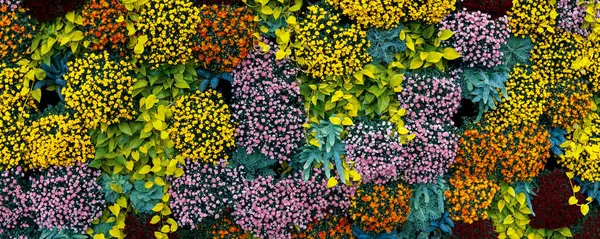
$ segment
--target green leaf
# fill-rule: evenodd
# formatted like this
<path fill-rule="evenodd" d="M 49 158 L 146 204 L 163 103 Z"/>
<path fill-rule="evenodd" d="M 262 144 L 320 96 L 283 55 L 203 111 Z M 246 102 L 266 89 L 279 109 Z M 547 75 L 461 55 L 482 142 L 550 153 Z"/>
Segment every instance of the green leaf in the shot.
<path fill-rule="evenodd" d="M 119 130 L 124 133 L 131 136 L 132 134 L 133 136 L 133 133 L 128 123 L 126 122 L 121 122 L 118 126 Z"/>
<path fill-rule="evenodd" d="M 446 40 L 447 40 L 454 35 L 454 34 L 455 33 L 450 30 L 443 30 L 439 32 L 438 35 L 439 40 L 443 41 Z"/>
<path fill-rule="evenodd" d="M 99 168 L 102 164 L 102 162 L 100 160 L 96 159 L 92 161 L 89 165 L 89 167 L 94 168 Z"/>
<path fill-rule="evenodd" d="M 569 228 L 565 227 L 566 228 L 561 228 L 556 230 L 562 235 L 566 237 L 573 237 L 573 236 Z"/>
<path fill-rule="evenodd" d="M 454 60 L 460 57 L 460 55 L 455 49 L 448 47 L 443 50 L 443 57 L 448 60 Z"/>

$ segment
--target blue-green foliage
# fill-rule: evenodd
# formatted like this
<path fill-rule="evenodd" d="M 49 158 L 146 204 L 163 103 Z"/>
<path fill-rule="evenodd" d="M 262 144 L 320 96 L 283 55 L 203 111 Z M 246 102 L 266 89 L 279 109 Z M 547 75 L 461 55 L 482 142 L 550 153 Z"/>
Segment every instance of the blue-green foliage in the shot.
<path fill-rule="evenodd" d="M 110 231 L 115 224 L 115 222 L 109 223 L 102 222 L 97 224 L 92 224 L 92 229 L 93 227 L 94 234 L 104 234 L 105 238 L 111 238 Z"/>
<path fill-rule="evenodd" d="M 251 181 L 255 178 L 259 176 L 275 176 L 275 172 L 272 168 L 278 161 L 271 159 L 259 152 L 255 152 L 248 154 L 247 150 L 243 147 L 238 147 L 236 151 L 233 153 L 232 157 L 229 161 L 228 167 L 236 167 L 243 166 L 243 171 L 246 176 L 246 180 Z"/>
<path fill-rule="evenodd" d="M 525 194 L 526 198 L 526 202 L 528 207 L 532 213 L 533 217 L 536 214 L 534 213 L 532 204 L 531 199 L 533 196 L 537 196 L 537 194 L 532 190 L 535 186 L 533 182 L 516 182 L 514 186 L 515 191 L 516 195 L 522 192 Z"/>
<path fill-rule="evenodd" d="M 427 233 L 433 233 L 439 235 L 442 233 L 447 234 L 452 234 L 452 229 L 454 225 L 453 221 L 450 219 L 449 214 L 448 212 L 445 212 L 441 218 L 436 220 L 432 220 L 429 227 L 424 231 Z"/>
<path fill-rule="evenodd" d="M 500 66 L 492 69 L 487 69 L 487 70 L 475 68 L 469 68 L 465 69 L 461 78 L 461 85 L 463 89 L 463 96 L 479 106 L 479 111 L 476 122 L 480 120 L 483 114 L 488 111 L 496 109 L 496 102 L 501 102 L 502 98 L 501 93 L 507 99 L 508 95 L 505 84 L 509 77 L 509 68 Z"/>
<path fill-rule="evenodd" d="M 71 230 L 59 230 L 55 228 L 51 229 L 41 229 L 41 234 L 39 238 L 40 239 L 86 239 L 89 237 L 86 235 L 81 233 L 77 233 Z"/>
<path fill-rule="evenodd" d="M 196 74 L 202 78 L 204 78 L 203 79 L 200 84 L 198 90 L 203 91 L 208 90 L 209 84 L 212 89 L 216 89 L 218 86 L 220 81 L 226 81 L 230 83 L 231 85 L 233 82 L 233 78 L 231 74 L 229 73 L 214 74 L 206 70 L 202 69 L 198 69 L 197 71 L 196 69 Z M 196 89 L 191 89 L 194 90 Z"/>
<path fill-rule="evenodd" d="M 600 181 L 587 181 L 583 180 L 579 177 L 576 176 L 575 179 L 577 183 L 581 188 L 581 193 L 587 197 L 590 197 L 600 203 Z"/>
<path fill-rule="evenodd" d="M 135 209 L 142 213 L 152 213 L 152 209 L 156 204 L 160 202 L 163 195 L 163 187 L 153 183 L 152 187 L 148 188 L 145 187 L 145 182 L 147 181 L 142 180 L 138 180 L 134 182 L 134 188 L 130 195 L 130 199 L 132 204 Z"/>
<path fill-rule="evenodd" d="M 101 180 L 102 191 L 105 196 L 105 201 L 109 203 L 115 203 L 118 198 L 120 194 L 115 191 L 111 188 L 111 184 L 114 184 L 114 188 L 117 184 L 122 190 L 122 194 L 127 195 L 129 194 L 133 186 L 129 181 L 129 175 L 125 175 L 115 174 L 110 175 L 104 174 Z"/>
<path fill-rule="evenodd" d="M 72 54 L 70 51 L 66 53 L 61 55 L 56 55 L 51 61 L 50 65 L 43 63 L 41 67 L 46 74 L 46 78 L 44 80 L 36 82 L 33 89 L 38 89 L 44 87 L 54 86 L 57 88 L 56 92 L 57 92 L 61 100 L 64 101 L 64 98 L 61 93 L 62 88 L 68 83 L 63 79 L 63 75 L 68 72 L 68 68 L 67 63 L 72 56 Z"/>
<path fill-rule="evenodd" d="M 396 239 L 398 234 L 394 231 L 393 231 L 389 233 L 385 232 L 375 234 L 375 233 L 370 232 L 366 232 L 361 229 L 357 226 L 355 224 L 352 228 L 353 235 L 354 235 L 356 239 Z"/>
<path fill-rule="evenodd" d="M 551 138 L 551 152 L 556 155 L 562 155 L 564 152 L 560 145 L 566 141 L 565 137 L 567 133 L 565 130 L 558 128 L 550 128 L 549 131 Z"/>
<path fill-rule="evenodd" d="M 304 145 L 299 155 L 298 159 L 303 166 L 304 180 L 308 180 L 312 168 L 318 165 L 322 165 L 324 169 L 327 178 L 331 178 L 331 170 L 330 163 L 333 163 L 341 180 L 345 183 L 345 179 L 342 162 L 341 155 L 345 154 L 345 145 L 341 140 L 340 135 L 343 130 L 341 125 L 335 125 L 327 121 L 321 120 L 319 124 L 312 123 L 309 134 L 313 134 L 315 138 L 319 141 L 320 147 L 313 145 Z"/>
<path fill-rule="evenodd" d="M 407 220 L 401 229 L 398 234 L 398 238 L 408 239 L 421 238 L 429 238 L 430 236 L 435 230 L 428 231 L 433 222 L 438 221 L 444 216 L 444 202 L 445 198 L 444 193 L 447 189 L 446 181 L 442 178 L 438 178 L 437 183 L 425 184 L 417 184 L 413 190 L 413 196 L 411 199 L 411 207 Z"/>
<path fill-rule="evenodd" d="M 399 34 L 403 27 L 402 25 L 397 26 L 399 27 L 393 29 L 387 30 L 382 29 L 372 28 L 368 31 L 367 37 L 371 45 L 368 50 L 368 52 L 373 58 L 373 62 L 377 64 L 385 63 L 388 64 L 394 60 L 394 54 L 406 50 L 406 46 L 405 42 L 401 41 L 399 37 Z"/>
<path fill-rule="evenodd" d="M 516 64 L 520 64 L 524 65 L 529 63 L 530 56 L 530 52 L 534 45 L 529 37 L 518 37 L 512 36 L 508 38 L 508 39 L 506 44 L 501 47 L 501 51 L 504 53 L 503 60 L 503 64 L 508 67 L 512 69 Z"/>

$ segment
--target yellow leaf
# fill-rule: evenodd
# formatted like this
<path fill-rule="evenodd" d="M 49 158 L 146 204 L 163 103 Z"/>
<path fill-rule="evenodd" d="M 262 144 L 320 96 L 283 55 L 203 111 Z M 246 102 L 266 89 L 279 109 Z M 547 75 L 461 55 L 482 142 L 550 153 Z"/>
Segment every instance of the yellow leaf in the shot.
<path fill-rule="evenodd" d="M 507 203 L 503 200 L 499 200 L 498 203 L 498 208 L 501 213 L 503 209 L 505 207 L 505 203 Z"/>
<path fill-rule="evenodd" d="M 151 167 L 148 165 L 146 165 L 140 169 L 138 173 L 143 175 L 148 173 L 149 171 L 150 173 Z"/>
<path fill-rule="evenodd" d="M 41 100 L 41 89 L 38 89 L 30 91 L 31 96 L 37 101 L 40 102 Z"/>
<path fill-rule="evenodd" d="M 120 212 L 120 206 L 118 204 L 114 204 L 116 205 L 109 206 L 109 210 L 116 216 L 118 217 L 118 216 Z"/>
<path fill-rule="evenodd" d="M 154 215 L 150 222 L 151 224 L 155 224 L 159 222 L 160 221 L 160 217 L 159 215 L 155 215 L 155 217 Z"/>
<path fill-rule="evenodd" d="M 165 234 L 161 232 L 157 231 L 155 231 L 154 234 L 157 239 L 161 239 L 165 238 Z"/>
<path fill-rule="evenodd" d="M 295 16 L 291 16 L 287 18 L 286 21 L 288 24 L 292 26 L 297 24 L 297 22 Z"/>
<path fill-rule="evenodd" d="M 164 204 L 163 203 L 159 203 L 155 205 L 152 209 L 152 211 L 157 212 L 161 211 L 164 207 Z"/>
<path fill-rule="evenodd" d="M 328 179 L 327 186 L 329 188 L 331 188 L 337 185 L 338 184 L 338 180 L 336 178 L 332 177 Z"/>
<path fill-rule="evenodd" d="M 430 52 L 428 55 L 427 59 L 426 57 L 427 62 L 436 63 L 440 61 L 443 56 L 443 54 L 438 52 Z"/>
<path fill-rule="evenodd" d="M 417 69 L 421 67 L 422 67 L 424 62 L 418 57 L 416 57 L 411 60 L 409 68 L 412 69 Z"/>
<path fill-rule="evenodd" d="M 329 119 L 332 124 L 336 125 L 340 125 L 341 123 L 341 119 L 338 117 L 330 117 Z"/>
<path fill-rule="evenodd" d="M 443 50 L 443 57 L 448 60 L 454 60 L 460 57 L 460 55 L 455 49 L 448 47 Z"/>
<path fill-rule="evenodd" d="M 153 182 L 147 182 L 144 184 L 145 188 L 149 188 L 148 189 L 152 187 L 154 184 Z"/>
<path fill-rule="evenodd" d="M 267 6 L 262 6 L 261 11 L 261 13 L 268 15 L 269 15 L 273 14 L 273 9 L 271 7 Z"/>
<path fill-rule="evenodd" d="M 521 193 L 516 196 L 518 202 L 522 205 L 524 205 L 526 200 L 526 197 L 524 193 Z"/>
<path fill-rule="evenodd" d="M 580 191 L 581 187 L 577 185 L 576 184 L 573 188 L 573 192 L 577 193 L 578 192 Z"/>
<path fill-rule="evenodd" d="M 574 175 L 574 173 L 572 172 L 567 172 L 566 174 L 569 179 L 573 179 Z"/>
<path fill-rule="evenodd" d="M 170 227 L 167 225 L 163 225 L 162 229 L 161 227 L 161 232 L 166 233 L 170 232 Z"/>
<path fill-rule="evenodd" d="M 157 185 L 161 186 L 165 186 L 165 183 L 161 177 L 155 177 L 154 181 Z"/>
<path fill-rule="evenodd" d="M 309 142 L 310 144 L 315 146 L 317 147 L 321 147 L 321 145 L 318 139 L 314 138 L 312 138 Z"/>
<path fill-rule="evenodd" d="M 516 195 L 514 189 L 511 187 L 509 187 L 508 190 L 508 192 L 511 196 L 515 197 Z"/>
<path fill-rule="evenodd" d="M 399 128 L 398 132 L 403 135 L 406 134 L 410 133 L 409 132 L 409 130 L 404 127 L 400 127 L 402 128 Z"/>
<path fill-rule="evenodd" d="M 94 235 L 93 239 L 105 239 L 105 238 L 104 234 L 98 234 Z"/>
<path fill-rule="evenodd" d="M 84 32 L 79 31 L 75 31 L 72 36 L 71 39 L 71 41 L 78 41 L 82 40 L 84 36 L 83 33 Z"/>
<path fill-rule="evenodd" d="M 447 40 L 454 35 L 454 34 L 455 33 L 450 30 L 443 30 L 439 32 L 438 35 L 439 40 L 442 41 Z"/>
<path fill-rule="evenodd" d="M 127 208 L 127 201 L 125 197 L 123 196 L 121 196 L 121 197 L 117 199 L 117 203 L 120 207 L 125 208 Z"/>
<path fill-rule="evenodd" d="M 580 206 L 581 211 L 583 215 L 587 215 L 589 211 L 589 207 L 588 204 L 584 204 Z"/>
<path fill-rule="evenodd" d="M 578 203 L 578 199 L 574 196 L 571 196 L 568 201 L 569 203 L 569 205 L 574 205 Z"/>
<path fill-rule="evenodd" d="M 342 122 L 342 125 L 347 126 L 353 125 L 353 124 L 352 120 L 348 117 L 345 117 Z"/>
<path fill-rule="evenodd" d="M 503 224 L 508 225 L 512 224 L 514 221 L 514 219 L 512 215 L 509 215 L 505 217 L 503 221 Z"/>
<path fill-rule="evenodd" d="M 409 35 L 407 38 L 406 36 L 406 42 L 407 48 L 411 50 L 411 51 L 415 51 L 415 48 L 413 40 Z"/>

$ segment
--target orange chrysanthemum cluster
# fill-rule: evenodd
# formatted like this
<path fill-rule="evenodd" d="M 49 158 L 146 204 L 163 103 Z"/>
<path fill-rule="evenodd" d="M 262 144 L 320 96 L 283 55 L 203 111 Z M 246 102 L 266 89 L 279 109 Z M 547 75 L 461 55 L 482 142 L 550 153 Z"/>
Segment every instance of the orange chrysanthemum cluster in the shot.
<path fill-rule="evenodd" d="M 224 217 L 208 229 L 213 239 L 246 239 L 250 238 L 250 234 L 242 230 L 242 228 L 238 225 L 229 217 Z"/>
<path fill-rule="evenodd" d="M 389 233 L 407 219 L 408 214 L 410 210 L 410 198 L 412 193 L 410 189 L 401 183 L 395 182 L 391 182 L 384 185 L 379 185 L 372 183 L 361 184 L 357 190 L 356 194 L 351 203 L 350 214 L 355 224 L 365 231 L 379 233 L 384 231 Z"/>
<path fill-rule="evenodd" d="M 26 14 L 25 9 L 20 7 L 11 12 L 9 5 L 0 5 L 0 63 L 14 63 L 21 59 L 23 55 L 28 52 L 35 29 L 36 29 L 30 16 Z"/>
<path fill-rule="evenodd" d="M 469 224 L 479 220 L 488 219 L 487 209 L 491 206 L 495 194 L 499 191 L 500 187 L 492 181 L 487 179 L 473 176 L 467 176 L 465 177 L 459 174 L 454 174 L 456 175 L 449 180 L 450 189 L 445 192 L 446 202 L 447 206 L 446 208 L 449 213 L 452 220 L 457 221 L 462 221 Z"/>
<path fill-rule="evenodd" d="M 510 183 L 517 181 L 528 181 L 537 176 L 544 168 L 546 162 L 549 157 L 550 140 L 549 132 L 543 127 L 538 124 L 532 123 L 528 123 L 512 127 L 500 133 L 478 129 L 470 129 L 465 131 L 463 136 L 459 141 L 459 146 L 456 161 L 452 167 L 457 175 L 472 176 L 479 178 L 485 178 L 489 176 L 492 178 L 501 178 Z"/>
<path fill-rule="evenodd" d="M 231 72 L 247 55 L 252 48 L 255 42 L 253 35 L 257 26 L 252 11 L 246 7 L 239 7 L 228 5 L 203 5 L 200 8 L 202 18 L 197 28 L 199 38 L 197 43 L 192 49 L 201 67 L 217 73 L 224 72 Z"/>
<path fill-rule="evenodd" d="M 103 50 L 106 48 L 117 50 L 124 50 L 128 40 L 128 33 L 124 19 L 127 13 L 127 9 L 116 0 L 91 0 L 83 9 L 82 14 L 84 31 L 87 36 L 92 37 L 92 50 Z"/>
<path fill-rule="evenodd" d="M 327 215 L 327 217 L 323 220 L 316 221 L 308 226 L 305 230 L 292 234 L 292 239 L 353 239 L 354 237 L 352 233 L 352 225 L 348 218 L 332 215 Z"/>

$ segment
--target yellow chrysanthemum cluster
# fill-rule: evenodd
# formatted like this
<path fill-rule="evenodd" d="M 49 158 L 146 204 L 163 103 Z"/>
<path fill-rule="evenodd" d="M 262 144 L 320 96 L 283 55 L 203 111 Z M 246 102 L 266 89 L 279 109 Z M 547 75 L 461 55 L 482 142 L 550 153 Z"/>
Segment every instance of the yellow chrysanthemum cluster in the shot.
<path fill-rule="evenodd" d="M 562 128 L 566 128 L 574 123 L 579 122 L 591 111 L 591 102 L 589 101 L 592 95 L 589 89 L 587 80 L 583 79 L 585 72 L 584 70 L 576 70 L 571 67 L 573 62 L 584 56 L 586 47 L 586 41 L 581 35 L 565 32 L 544 37 L 538 40 L 534 40 L 535 46 L 531 52 L 532 69 L 540 75 L 544 79 L 549 79 L 548 90 L 550 94 L 546 106 L 545 111 L 550 117 L 553 126 Z"/>
<path fill-rule="evenodd" d="M 10 168 L 17 165 L 22 160 L 22 156 L 26 146 L 21 136 L 22 129 L 25 127 L 25 119 L 30 117 L 29 113 L 36 108 L 34 99 L 28 94 L 21 94 L 21 91 L 24 86 L 23 81 L 28 70 L 27 66 L 22 66 L 18 68 L 6 68 L 6 64 L 0 64 L 0 99 L 0 169 Z"/>
<path fill-rule="evenodd" d="M 154 69 L 163 64 L 175 65 L 185 63 L 192 58 L 192 48 L 195 44 L 190 39 L 197 34 L 197 27 L 200 20 L 200 11 L 191 1 L 181 0 L 151 0 L 146 4 L 144 9 L 140 13 L 140 19 L 137 25 L 137 30 L 143 35 L 147 36 L 148 40 L 145 44 L 145 49 L 140 58 L 145 62 L 149 63 L 151 68 Z"/>
<path fill-rule="evenodd" d="M 506 84 L 506 88 L 508 95 L 508 100 L 503 99 L 502 103 L 500 103 L 497 109 L 484 114 L 483 120 L 486 130 L 498 133 L 503 132 L 509 127 L 521 125 L 523 123 L 537 123 L 540 117 L 543 113 L 544 106 L 549 94 L 547 89 L 548 81 L 540 76 L 537 72 L 529 72 L 526 66 L 517 65 L 510 74 L 508 82 Z"/>
<path fill-rule="evenodd" d="M 91 138 L 81 126 L 82 125 L 79 119 L 72 119 L 69 114 L 64 115 L 51 115 L 45 116 L 34 122 L 23 131 L 23 139 L 27 145 L 27 149 L 24 155 L 24 161 L 27 168 L 46 168 L 50 166 L 71 166 L 78 162 L 83 163 L 94 158 L 95 154 L 95 149 L 92 143 Z"/>
<path fill-rule="evenodd" d="M 405 13 L 403 9 L 406 0 L 326 0 L 327 3 L 333 6 L 337 10 L 341 9 L 343 14 L 348 16 L 362 26 L 369 27 L 385 28 L 387 29 L 396 27 L 401 20 Z"/>
<path fill-rule="evenodd" d="M 204 92 L 197 92 L 191 95 L 185 95 L 178 98 L 171 107 L 173 114 L 173 126 L 168 130 L 175 149 L 179 150 L 179 154 L 184 157 L 207 163 L 215 163 L 222 159 L 228 159 L 227 151 L 235 146 L 234 137 L 235 128 L 231 121 L 231 115 L 228 107 L 223 100 L 221 94 L 211 89 Z"/>
<path fill-rule="evenodd" d="M 525 35 L 533 35 L 539 33 L 543 33 L 546 31 L 554 32 L 554 27 L 556 24 L 556 18 L 558 14 L 555 8 L 556 0 L 513 0 L 513 6 L 511 10 L 507 12 L 510 31 L 516 36 Z"/>
<path fill-rule="evenodd" d="M 133 65 L 127 62 L 123 59 L 118 62 L 111 60 L 108 52 L 105 51 L 99 54 L 93 53 L 86 53 L 81 57 L 67 63 L 70 71 L 63 76 L 67 83 L 62 92 L 65 98 L 67 108 L 76 111 L 75 118 L 81 118 L 86 129 L 91 129 L 96 127 L 102 123 L 108 125 L 118 123 L 123 119 L 130 120 L 135 116 L 134 106 L 132 97 L 133 89 L 133 85 L 135 82 Z"/>
<path fill-rule="evenodd" d="M 566 141 L 560 146 L 565 149 L 565 152 L 558 161 L 562 165 L 573 172 L 584 180 L 593 181 L 600 181 L 600 117 L 596 112 L 592 112 L 584 118 L 583 122 L 568 128 L 569 133 Z"/>
<path fill-rule="evenodd" d="M 367 32 L 361 29 L 358 25 L 353 24 L 345 28 L 336 26 L 342 21 L 339 15 L 332 13 L 321 7 L 315 5 L 307 8 L 308 12 L 304 20 L 295 26 L 296 40 L 301 43 L 301 48 L 296 51 L 296 59 L 299 64 L 305 66 L 309 74 L 315 78 L 325 79 L 326 76 L 340 76 L 349 75 L 355 72 L 362 70 L 363 65 L 369 63 L 372 59 L 367 50 L 369 43 L 366 39 Z"/>
<path fill-rule="evenodd" d="M 411 0 L 406 2 L 405 11 L 406 14 L 405 21 L 419 21 L 429 25 L 438 23 L 446 16 L 455 10 L 456 0 Z"/>

